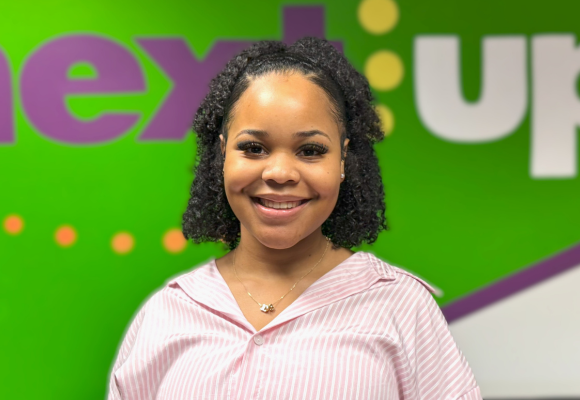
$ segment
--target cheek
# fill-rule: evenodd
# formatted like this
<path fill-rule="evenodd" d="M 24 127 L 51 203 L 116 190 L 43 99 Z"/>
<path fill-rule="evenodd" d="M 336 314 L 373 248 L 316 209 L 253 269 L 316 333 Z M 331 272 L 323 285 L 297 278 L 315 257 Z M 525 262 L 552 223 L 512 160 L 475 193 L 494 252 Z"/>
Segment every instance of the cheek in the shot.
<path fill-rule="evenodd" d="M 320 168 L 313 167 L 304 169 L 302 176 L 303 180 L 313 191 L 317 193 L 319 200 L 326 202 L 335 202 L 340 189 L 340 172 L 339 168 L 334 168 L 334 165 L 327 165 Z"/>
<path fill-rule="evenodd" d="M 260 177 L 261 171 L 255 163 L 249 163 L 233 157 L 225 161 L 224 182 L 227 193 L 228 189 L 232 194 L 236 194 L 256 180 Z"/>

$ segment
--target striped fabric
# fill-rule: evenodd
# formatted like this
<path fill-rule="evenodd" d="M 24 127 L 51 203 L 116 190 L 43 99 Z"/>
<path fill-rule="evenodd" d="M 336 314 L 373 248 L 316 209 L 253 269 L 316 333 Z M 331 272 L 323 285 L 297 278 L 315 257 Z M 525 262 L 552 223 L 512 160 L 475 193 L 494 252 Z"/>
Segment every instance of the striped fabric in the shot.
<path fill-rule="evenodd" d="M 404 270 L 391 266 L 367 252 L 358 252 L 316 281 L 295 301 L 258 332 L 247 322 L 213 261 L 173 279 L 146 302 L 132 322 L 119 349 L 109 380 L 109 400 L 181 399 L 234 399 L 238 400 L 313 399 L 401 399 L 442 400 L 447 399 L 480 400 L 481 394 L 470 369 L 451 336 L 442 313 L 429 292 L 429 286 Z"/>

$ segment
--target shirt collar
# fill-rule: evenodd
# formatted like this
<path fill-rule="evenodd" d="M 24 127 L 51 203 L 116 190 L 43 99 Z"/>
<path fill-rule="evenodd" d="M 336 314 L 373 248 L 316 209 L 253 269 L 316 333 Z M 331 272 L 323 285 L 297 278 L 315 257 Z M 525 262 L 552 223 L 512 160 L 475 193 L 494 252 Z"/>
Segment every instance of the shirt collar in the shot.
<path fill-rule="evenodd" d="M 260 332 L 267 330 L 312 311 L 361 292 L 378 283 L 392 281 L 396 279 L 396 272 L 394 268 L 367 252 L 362 251 L 354 254 L 317 280 L 308 288 L 289 306 L 285 309 L 266 326 Z M 243 315 L 229 288 L 218 270 L 214 259 L 206 264 L 169 282 L 169 285 L 178 285 L 190 298 L 204 306 L 243 326 L 252 333 L 256 332 Z"/>

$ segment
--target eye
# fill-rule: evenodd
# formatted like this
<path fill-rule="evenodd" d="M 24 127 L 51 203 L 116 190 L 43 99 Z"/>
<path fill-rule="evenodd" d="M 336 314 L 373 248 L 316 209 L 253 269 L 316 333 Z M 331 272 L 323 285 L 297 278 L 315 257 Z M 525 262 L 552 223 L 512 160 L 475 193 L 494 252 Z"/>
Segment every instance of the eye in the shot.
<path fill-rule="evenodd" d="M 241 142 L 237 144 L 238 149 L 245 152 L 246 153 L 252 155 L 261 155 L 266 153 L 266 152 L 263 145 L 257 142 L 247 141 L 243 142 Z"/>
<path fill-rule="evenodd" d="M 303 156 L 306 157 L 313 157 L 320 156 L 328 152 L 328 147 L 322 144 L 318 143 L 308 143 L 301 148 L 298 154 Z"/>

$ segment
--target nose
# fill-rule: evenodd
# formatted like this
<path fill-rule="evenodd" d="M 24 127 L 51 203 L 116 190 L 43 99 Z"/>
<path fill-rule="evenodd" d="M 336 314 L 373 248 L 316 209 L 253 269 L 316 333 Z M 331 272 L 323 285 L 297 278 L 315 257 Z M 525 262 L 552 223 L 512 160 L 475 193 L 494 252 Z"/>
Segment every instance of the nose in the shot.
<path fill-rule="evenodd" d="M 265 181 L 271 181 L 280 184 L 297 183 L 300 179 L 300 174 L 297 168 L 296 161 L 293 156 L 282 154 L 272 155 L 268 159 L 268 161 L 262 173 L 262 179 Z"/>

